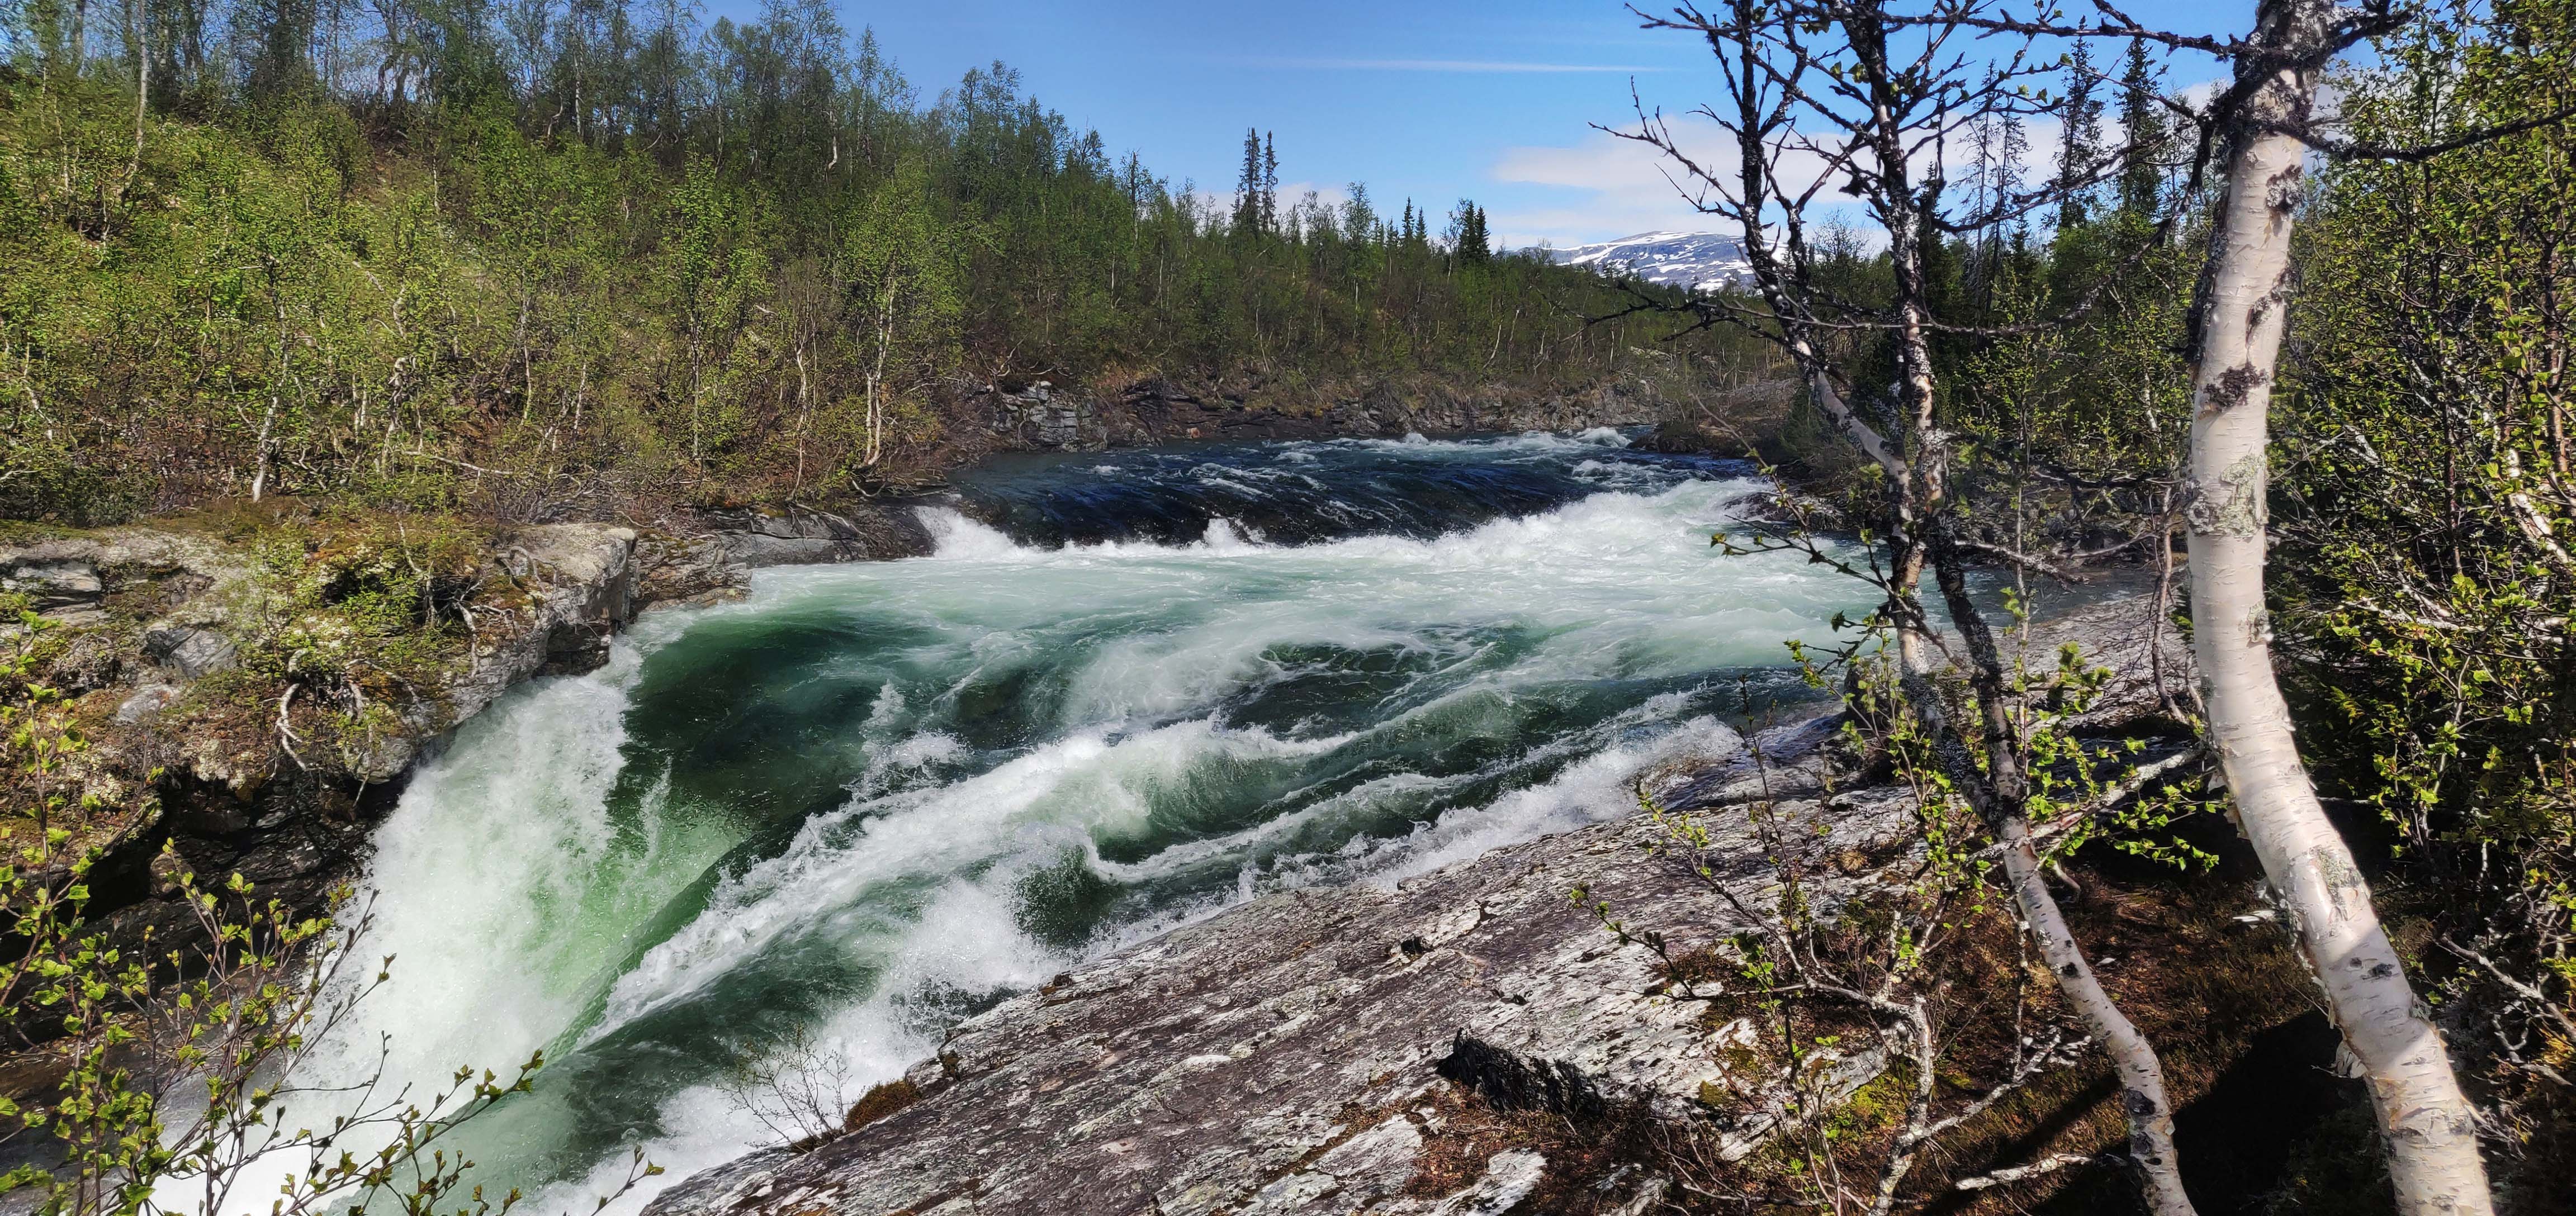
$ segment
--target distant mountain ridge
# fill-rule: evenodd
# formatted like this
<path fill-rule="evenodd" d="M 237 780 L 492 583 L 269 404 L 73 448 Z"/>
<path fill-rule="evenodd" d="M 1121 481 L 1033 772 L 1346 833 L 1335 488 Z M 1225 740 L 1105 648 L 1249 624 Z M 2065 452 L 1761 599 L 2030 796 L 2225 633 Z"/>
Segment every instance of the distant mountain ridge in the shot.
<path fill-rule="evenodd" d="M 1608 273 L 1626 272 L 1652 283 L 1689 289 L 1716 288 L 1744 282 L 1751 270 L 1738 239 L 1721 234 L 1661 231 L 1638 234 L 1616 240 L 1549 250 L 1550 257 L 1557 263 L 1592 267 Z"/>

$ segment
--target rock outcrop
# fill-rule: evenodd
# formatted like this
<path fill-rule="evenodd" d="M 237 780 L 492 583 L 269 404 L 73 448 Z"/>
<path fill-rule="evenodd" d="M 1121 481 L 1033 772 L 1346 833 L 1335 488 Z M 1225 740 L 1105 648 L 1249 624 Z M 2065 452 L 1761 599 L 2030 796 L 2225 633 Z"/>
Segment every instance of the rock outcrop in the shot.
<path fill-rule="evenodd" d="M 888 559 L 929 554 L 934 539 L 907 502 L 840 504 L 829 510 L 795 503 L 773 511 L 746 509 L 701 512 L 699 520 L 708 530 L 705 539 L 717 546 L 728 562 L 747 568 Z"/>
<path fill-rule="evenodd" d="M 405 696 L 329 747 L 295 743 L 296 676 L 237 670 L 270 630 L 295 627 L 259 554 L 214 535 L 145 527 L 109 529 L 0 550 L 0 588 L 28 596 L 56 640 L 50 680 L 70 696 L 89 742 L 72 773 L 98 806 L 122 810 L 90 821 L 87 844 L 100 849 L 90 912 L 116 941 L 138 941 L 147 926 L 166 944 L 195 933 L 194 920 L 152 868 L 165 840 L 200 874 L 238 873 L 301 911 L 317 909 L 363 853 L 371 823 L 421 754 L 522 680 L 592 670 L 606 660 L 611 638 L 656 603 L 706 603 L 742 594 L 748 574 L 716 541 L 647 534 L 608 524 L 555 524 L 519 528 L 497 536 L 455 610 L 470 620 L 471 634 L 446 657 L 402 680 Z"/>
<path fill-rule="evenodd" d="M 1591 1160 L 1587 1174 L 1535 1147 L 1475 1142 L 1443 1114 L 1465 1090 L 1497 1108 L 1543 1112 L 1578 1129 L 1606 1129 L 1625 1119 L 1702 1115 L 1728 1126 L 1719 1081 L 1746 1032 L 1667 992 L 1668 978 L 1648 947 L 1622 943 L 1569 894 L 1579 887 L 1631 926 L 1660 928 L 1682 949 L 1739 928 L 1740 914 L 1694 877 L 1652 820 L 1634 817 L 1502 849 L 1396 886 L 1300 890 L 1265 897 L 1071 973 L 963 1024 L 904 1080 L 917 1102 L 804 1152 L 771 1149 L 694 1178 L 655 1200 L 651 1216 L 747 1216 L 752 1213 L 1238 1216 L 1646 1211 L 1667 1183 L 1644 1169 Z M 1877 792 L 1780 804 L 1794 839 L 1849 891 L 1910 846 L 1912 816 L 1901 795 Z M 1756 907 L 1773 871 L 1742 812 L 1706 811 L 1724 871 Z M 1760 786 L 1741 770 L 1703 795 L 1740 798 Z M 1433 1167 L 1471 1154 L 1463 1180 Z M 1736 1127 L 1749 1144 L 1767 1128 Z M 1683 780 L 1662 779 L 1677 801 Z"/>

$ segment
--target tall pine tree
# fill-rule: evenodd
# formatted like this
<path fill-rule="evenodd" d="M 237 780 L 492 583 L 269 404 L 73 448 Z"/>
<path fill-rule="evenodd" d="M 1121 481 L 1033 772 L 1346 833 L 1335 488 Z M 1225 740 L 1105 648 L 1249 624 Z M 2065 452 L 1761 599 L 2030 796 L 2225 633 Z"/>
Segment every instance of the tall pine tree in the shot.
<path fill-rule="evenodd" d="M 1261 159 L 1260 204 L 1260 227 L 1265 232 L 1274 233 L 1278 231 L 1277 214 L 1277 194 L 1278 188 L 1277 163 L 1273 133 L 1265 132 L 1262 141 Z"/>
<path fill-rule="evenodd" d="M 2133 40 L 2128 48 L 2122 80 L 2123 167 L 2119 182 L 2120 209 L 2138 217 L 2154 215 L 2159 205 L 2162 182 L 2161 154 L 2170 134 L 2156 86 L 2158 73 L 2144 40 Z"/>
<path fill-rule="evenodd" d="M 2078 39 L 2069 57 L 2067 92 L 2060 108 L 2063 123 L 2058 173 L 2061 200 L 2055 226 L 2061 231 L 2081 226 L 2086 220 L 2091 191 L 2083 186 L 2094 174 L 2099 156 L 2097 131 L 2103 109 L 2089 43 Z"/>
<path fill-rule="evenodd" d="M 1247 128 L 1233 217 L 1233 228 L 1238 236 L 1248 237 L 1263 228 L 1263 186 L 1265 179 L 1262 140 L 1257 129 Z"/>

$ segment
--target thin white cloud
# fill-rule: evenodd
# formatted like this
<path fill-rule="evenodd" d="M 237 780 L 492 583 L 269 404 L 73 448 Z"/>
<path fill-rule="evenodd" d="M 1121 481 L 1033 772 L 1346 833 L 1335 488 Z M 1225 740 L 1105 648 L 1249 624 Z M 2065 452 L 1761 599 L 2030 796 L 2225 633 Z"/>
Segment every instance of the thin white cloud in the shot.
<path fill-rule="evenodd" d="M 1493 215 L 1500 235 L 1515 245 L 1545 242 L 1561 247 L 1652 231 L 1707 231 L 1725 227 L 1724 221 L 1696 210 L 1684 190 L 1692 185 L 1682 171 L 1650 146 L 1595 130 L 1571 145 L 1522 146 L 1505 149 L 1489 172 L 1497 182 L 1553 188 L 1568 194 L 1554 205 Z M 1717 123 L 1695 114 L 1669 116 L 1670 130 L 1677 145 L 1701 165 L 1722 171 L 1735 153 L 1732 135 Z M 2060 131 L 2055 123 L 2042 120 L 2029 125 L 2025 174 L 2053 174 Z M 1780 182 L 1802 190 L 1826 170 L 1822 156 L 1795 149 L 1773 166 Z M 1819 218 L 1837 217 L 1858 227 L 1867 225 L 1861 210 L 1828 184 L 1818 194 Z M 1943 149 L 1954 181 L 1969 172 L 1974 148 L 1963 138 Z"/>
<path fill-rule="evenodd" d="M 1255 61 L 1260 66 L 1317 70 L 1350 70 L 1441 73 L 1612 73 L 1631 74 L 1660 72 L 1667 69 L 1644 66 L 1577 64 L 1513 61 L 1408 59 L 1268 59 Z"/>

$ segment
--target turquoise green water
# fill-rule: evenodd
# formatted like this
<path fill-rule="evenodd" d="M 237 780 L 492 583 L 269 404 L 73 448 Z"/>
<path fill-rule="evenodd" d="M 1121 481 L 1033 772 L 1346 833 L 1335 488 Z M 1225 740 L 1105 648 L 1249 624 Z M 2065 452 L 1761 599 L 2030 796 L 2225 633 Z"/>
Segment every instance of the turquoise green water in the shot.
<path fill-rule="evenodd" d="M 938 554 L 908 561 L 764 572 L 746 604 L 647 617 L 602 672 L 520 688 L 421 772 L 378 835 L 370 955 L 397 954 L 393 981 L 342 1039 L 350 1069 L 390 1041 L 396 1076 L 422 1079 L 549 1054 L 539 1085 L 470 1132 L 486 1175 L 570 1198 L 642 1144 L 678 1178 L 768 1137 L 721 1087 L 729 1069 L 804 1041 L 845 1067 L 852 1093 L 922 1057 L 944 1027 L 1079 960 L 1263 892 L 1313 883 L 1388 881 L 1505 843 L 1622 813 L 1633 774 L 1671 758 L 1728 751 L 1742 686 L 1794 698 L 1781 643 L 1862 604 L 1858 587 L 1793 558 L 1723 559 L 1706 539 L 1752 485 L 1725 466 L 1638 456 L 1600 435 L 1439 444 L 1291 444 L 1024 464 L 969 489 L 967 509 L 1023 536 L 933 509 Z"/>

